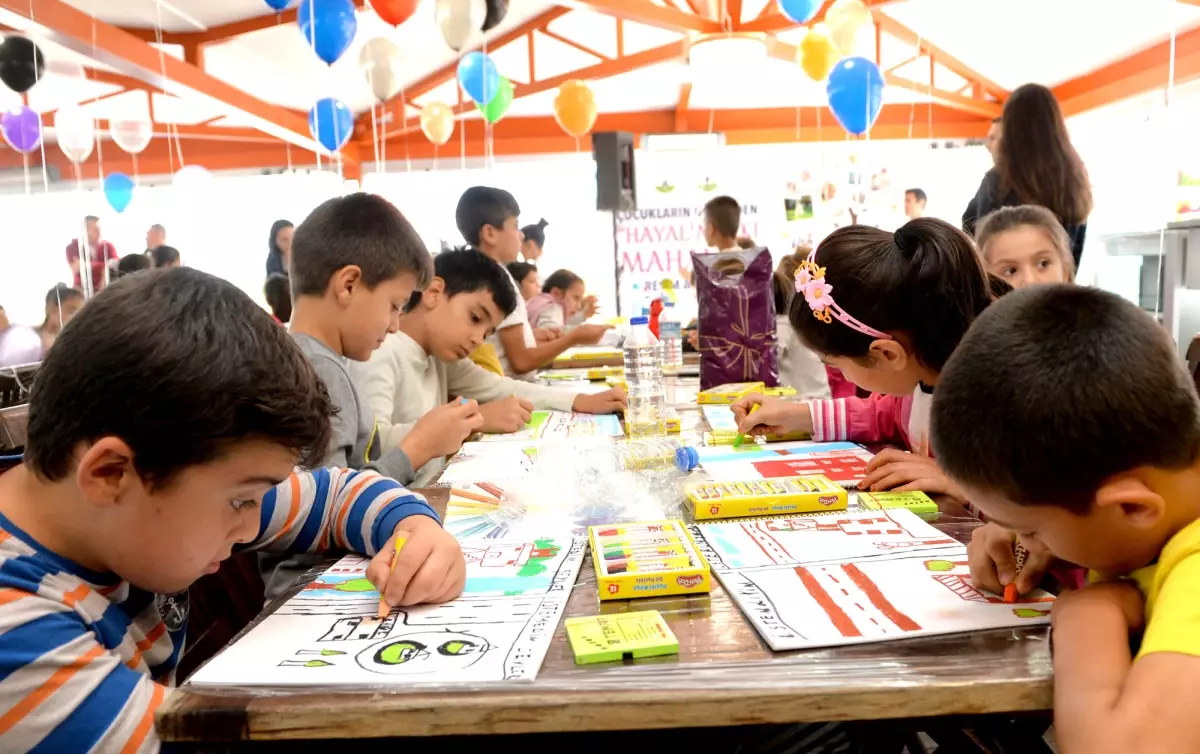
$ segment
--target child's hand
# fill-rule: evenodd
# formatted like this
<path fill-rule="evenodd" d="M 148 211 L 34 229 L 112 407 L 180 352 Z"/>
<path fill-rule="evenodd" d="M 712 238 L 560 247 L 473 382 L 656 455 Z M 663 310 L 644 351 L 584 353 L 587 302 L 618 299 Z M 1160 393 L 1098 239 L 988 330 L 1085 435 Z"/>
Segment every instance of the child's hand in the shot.
<path fill-rule="evenodd" d="M 425 414 L 402 441 L 400 446 L 408 456 L 415 471 L 433 458 L 448 455 L 457 451 L 468 436 L 483 425 L 484 418 L 476 401 L 456 398 L 450 402 L 433 409 Z"/>
<path fill-rule="evenodd" d="M 1142 593 L 1134 582 L 1127 580 L 1118 580 L 1096 583 L 1079 590 L 1065 592 L 1055 600 L 1052 611 L 1052 618 L 1055 629 L 1062 620 L 1075 619 L 1082 625 L 1090 623 L 1090 615 L 1096 611 L 1119 609 L 1132 633 L 1143 629 L 1145 618 L 1145 602 Z"/>
<path fill-rule="evenodd" d="M 552 327 L 543 327 L 534 329 L 533 332 L 536 343 L 546 343 L 557 339 L 562 336 L 562 328 Z"/>
<path fill-rule="evenodd" d="M 739 399 L 731 405 L 740 433 L 755 436 L 773 434 L 788 434 L 794 432 L 804 432 L 811 433 L 813 428 L 810 410 L 806 403 L 787 402 L 777 398 L 769 398 L 759 394 L 750 394 Z M 750 416 L 750 412 L 756 405 L 761 407 Z"/>
<path fill-rule="evenodd" d="M 1006 585 L 1015 582 L 1019 594 L 1025 594 L 1037 587 L 1055 558 L 1041 542 L 1032 538 L 1020 541 L 1028 553 L 1019 574 L 1017 572 L 1014 549 L 1018 539 L 1016 533 L 994 523 L 987 523 L 973 530 L 967 549 L 972 582 L 977 587 L 996 593 L 1002 593 Z"/>
<path fill-rule="evenodd" d="M 372 560 L 366 575 L 389 606 L 409 606 L 424 603 L 442 603 L 458 597 L 462 592 L 465 581 L 465 561 L 458 542 L 434 519 L 424 515 L 414 515 L 401 520 L 387 544 Z M 392 568 L 395 538 L 398 533 L 408 538 L 401 549 L 398 561 Z"/>
<path fill-rule="evenodd" d="M 582 310 L 585 320 L 590 318 L 598 312 L 599 308 L 597 296 L 593 294 L 589 294 L 584 299 L 582 303 Z"/>
<path fill-rule="evenodd" d="M 611 325 L 583 324 L 571 331 L 570 336 L 576 345 L 593 345 L 598 343 L 609 329 L 611 329 Z"/>
<path fill-rule="evenodd" d="M 619 388 L 613 388 L 603 392 L 591 394 L 580 394 L 576 396 L 572 408 L 574 412 L 593 414 L 604 414 L 622 412 L 627 406 L 627 397 L 624 391 Z"/>
<path fill-rule="evenodd" d="M 513 396 L 483 404 L 479 409 L 484 420 L 479 429 L 483 432 L 490 433 L 509 433 L 519 431 L 528 423 L 534 406 L 530 401 Z"/>
<path fill-rule="evenodd" d="M 886 449 L 875 456 L 866 466 L 867 474 L 859 484 L 859 489 L 872 491 L 891 490 L 900 492 L 913 491 L 949 495 L 963 500 L 964 495 L 954 482 L 948 478 L 933 458 L 895 449 Z"/>

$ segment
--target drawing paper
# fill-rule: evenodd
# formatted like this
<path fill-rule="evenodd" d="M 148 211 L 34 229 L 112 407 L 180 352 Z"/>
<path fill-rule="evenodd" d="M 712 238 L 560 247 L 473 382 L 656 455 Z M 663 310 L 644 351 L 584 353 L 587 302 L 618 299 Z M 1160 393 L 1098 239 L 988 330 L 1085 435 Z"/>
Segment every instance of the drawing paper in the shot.
<path fill-rule="evenodd" d="M 467 562 L 467 583 L 463 596 L 447 604 L 394 609 L 385 620 L 376 618 L 379 595 L 364 577 L 369 560 L 360 556 L 346 556 L 242 638 L 201 668 L 189 681 L 189 685 L 292 686 L 325 685 L 372 686 L 454 685 L 507 681 L 531 681 L 536 677 L 578 574 L 586 547 L 586 538 L 567 538 L 480 540 L 462 543 Z"/>
<path fill-rule="evenodd" d="M 734 460 L 714 460 L 701 458 L 701 466 L 712 479 L 719 481 L 742 481 L 763 478 L 773 478 L 820 474 L 844 486 L 855 486 L 866 475 L 866 466 L 873 456 L 868 450 L 854 446 L 850 449 L 798 454 L 792 453 L 775 454 Z"/>
<path fill-rule="evenodd" d="M 806 440 L 760 444 L 748 442 L 739 448 L 735 449 L 725 446 L 697 448 L 701 462 L 715 462 L 761 460 L 826 453 L 834 451 L 857 451 L 868 452 L 862 446 L 848 442 L 836 442 L 822 443 Z M 724 408 L 718 406 L 710 408 Z"/>
<path fill-rule="evenodd" d="M 534 411 L 525 427 L 513 433 L 482 435 L 480 442 L 534 441 L 548 439 L 559 439 L 593 437 L 612 437 L 622 435 L 623 431 L 617 416 L 612 414 L 596 415 L 552 410 L 550 411 Z"/>

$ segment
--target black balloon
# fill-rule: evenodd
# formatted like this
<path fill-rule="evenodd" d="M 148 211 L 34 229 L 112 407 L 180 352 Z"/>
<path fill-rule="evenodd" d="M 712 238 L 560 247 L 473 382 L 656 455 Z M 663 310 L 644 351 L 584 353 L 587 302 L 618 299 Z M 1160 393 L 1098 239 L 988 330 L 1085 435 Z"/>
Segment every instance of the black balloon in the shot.
<path fill-rule="evenodd" d="M 44 75 L 45 61 L 42 51 L 30 39 L 20 36 L 8 36 L 0 44 L 0 80 L 11 89 L 19 93 L 27 92 Z"/>
<path fill-rule="evenodd" d="M 503 20 L 506 15 L 508 8 L 509 0 L 486 0 L 487 12 L 482 31 L 486 32 L 498 26 Z"/>

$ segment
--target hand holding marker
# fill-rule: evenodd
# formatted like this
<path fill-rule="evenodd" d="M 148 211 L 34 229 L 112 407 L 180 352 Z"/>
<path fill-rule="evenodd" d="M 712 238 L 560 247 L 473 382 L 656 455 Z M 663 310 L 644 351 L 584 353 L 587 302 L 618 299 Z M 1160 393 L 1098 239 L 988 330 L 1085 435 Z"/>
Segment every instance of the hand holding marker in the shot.
<path fill-rule="evenodd" d="M 740 448 L 745 439 L 745 434 L 739 431 L 733 443 L 733 448 Z M 757 403 L 748 412 L 747 416 L 753 415 L 755 412 L 761 408 L 762 403 Z"/>
<path fill-rule="evenodd" d="M 391 564 L 391 572 L 394 572 L 400 556 L 401 551 L 407 541 L 407 537 L 399 534 L 395 536 L 394 552 Z M 382 619 L 387 617 L 391 610 L 391 608 L 381 594 L 379 602 L 377 618 Z"/>
<path fill-rule="evenodd" d="M 1019 597 L 1019 593 L 1016 584 L 1016 575 L 1019 575 L 1025 563 L 1028 554 L 1025 548 L 1019 541 L 1014 544 L 1014 556 L 1016 568 L 1013 581 L 1004 586 L 1004 602 L 1008 604 L 1013 604 L 1017 602 Z"/>

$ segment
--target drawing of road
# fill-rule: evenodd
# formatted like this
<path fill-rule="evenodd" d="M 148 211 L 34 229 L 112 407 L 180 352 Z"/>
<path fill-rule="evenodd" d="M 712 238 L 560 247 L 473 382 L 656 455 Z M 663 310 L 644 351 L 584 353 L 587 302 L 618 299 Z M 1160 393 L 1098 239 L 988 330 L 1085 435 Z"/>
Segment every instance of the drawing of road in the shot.
<path fill-rule="evenodd" d="M 808 567 L 796 567 L 794 571 L 802 586 L 826 614 L 838 632 L 844 637 L 868 637 L 901 635 L 907 632 L 920 630 L 921 626 L 903 613 L 885 597 L 874 583 L 853 562 L 834 565 Z"/>

